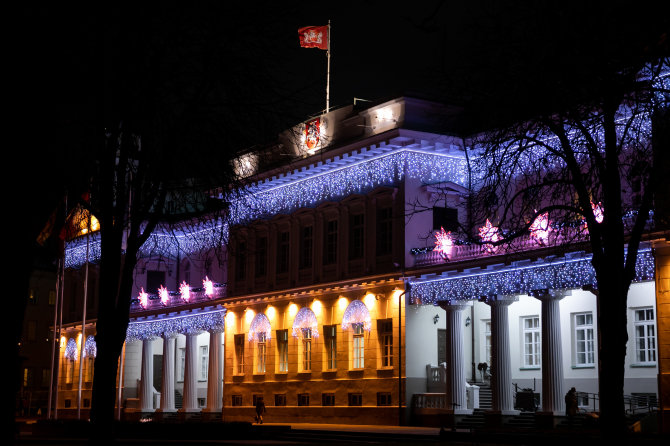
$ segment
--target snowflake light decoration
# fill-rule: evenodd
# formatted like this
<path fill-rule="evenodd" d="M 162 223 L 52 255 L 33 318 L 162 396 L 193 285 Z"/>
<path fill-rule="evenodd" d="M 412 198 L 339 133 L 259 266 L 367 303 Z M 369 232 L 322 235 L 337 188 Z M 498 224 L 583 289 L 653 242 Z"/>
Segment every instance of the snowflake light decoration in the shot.
<path fill-rule="evenodd" d="M 539 245 L 546 245 L 548 241 L 549 234 L 552 230 L 548 216 L 548 212 L 538 215 L 529 228 L 530 233 L 530 237 L 535 239 Z"/>
<path fill-rule="evenodd" d="M 169 302 L 169 294 L 167 288 L 165 288 L 162 284 L 158 290 L 158 293 L 160 300 L 163 305 L 167 306 Z"/>
<path fill-rule="evenodd" d="M 138 297 L 140 305 L 142 306 L 142 308 L 146 309 L 148 305 L 148 293 L 145 292 L 142 287 Z"/>
<path fill-rule="evenodd" d="M 179 290 L 183 301 L 188 302 L 190 298 L 190 286 L 184 281 L 183 281 L 180 286 Z"/>
<path fill-rule="evenodd" d="M 368 308 L 365 303 L 359 300 L 353 300 L 347 307 L 344 313 L 341 326 L 343 331 L 350 329 L 355 324 L 362 323 L 365 330 L 370 332 L 371 328 L 371 317 Z"/>
<path fill-rule="evenodd" d="M 213 286 L 213 282 L 206 276 L 204 280 L 203 281 L 203 286 L 205 290 L 205 295 L 209 296 L 207 297 L 212 297 L 214 293 Z"/>
<path fill-rule="evenodd" d="M 436 241 L 435 242 L 436 248 L 435 250 L 440 253 L 444 260 L 449 260 L 452 254 L 453 248 L 453 239 L 451 235 L 451 231 L 447 232 L 441 226 L 441 231 L 435 234 Z"/>
<path fill-rule="evenodd" d="M 480 237 L 483 242 L 496 242 L 502 239 L 501 238 L 499 232 L 499 228 L 492 225 L 489 219 L 487 219 L 485 225 L 479 228 L 479 233 Z M 484 248 L 487 252 L 492 253 L 496 251 L 496 247 L 491 244 L 485 244 Z"/>

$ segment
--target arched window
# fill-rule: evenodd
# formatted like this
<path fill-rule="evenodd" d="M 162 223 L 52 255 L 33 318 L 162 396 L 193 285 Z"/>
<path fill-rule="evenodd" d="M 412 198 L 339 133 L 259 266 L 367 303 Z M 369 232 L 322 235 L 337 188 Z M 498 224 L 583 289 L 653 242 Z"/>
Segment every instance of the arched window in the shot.
<path fill-rule="evenodd" d="M 265 373 L 266 365 L 267 342 L 271 339 L 271 324 L 266 315 L 262 313 L 258 313 L 251 322 L 248 335 L 248 341 L 257 343 L 255 345 L 256 353 L 254 359 L 254 373 Z"/>
<path fill-rule="evenodd" d="M 310 372 L 312 363 L 312 340 L 319 337 L 317 317 L 310 308 L 304 307 L 298 311 L 294 320 L 292 331 L 293 336 L 301 339 L 299 346 L 299 355 L 301 359 L 299 371 L 304 372 Z"/>
<path fill-rule="evenodd" d="M 352 347 L 350 365 L 351 369 L 360 369 L 364 368 L 365 360 L 364 347 L 365 349 L 364 331 L 370 331 L 371 327 L 371 319 L 369 311 L 366 305 L 361 300 L 353 300 L 347 307 L 343 315 L 342 326 L 343 331 L 352 330 L 351 347 Z"/>

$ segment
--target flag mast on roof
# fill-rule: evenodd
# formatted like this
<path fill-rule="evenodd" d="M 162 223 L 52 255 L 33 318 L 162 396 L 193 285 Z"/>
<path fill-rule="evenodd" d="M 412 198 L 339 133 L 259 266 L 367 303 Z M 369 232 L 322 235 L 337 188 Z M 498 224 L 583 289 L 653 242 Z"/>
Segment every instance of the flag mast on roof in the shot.
<path fill-rule="evenodd" d="M 329 19 L 328 25 L 322 26 L 310 26 L 299 28 L 298 32 L 299 36 L 300 46 L 304 48 L 317 48 L 327 51 L 327 74 L 326 97 L 326 113 L 329 113 L 329 94 L 330 72 L 330 29 L 331 25 Z"/>

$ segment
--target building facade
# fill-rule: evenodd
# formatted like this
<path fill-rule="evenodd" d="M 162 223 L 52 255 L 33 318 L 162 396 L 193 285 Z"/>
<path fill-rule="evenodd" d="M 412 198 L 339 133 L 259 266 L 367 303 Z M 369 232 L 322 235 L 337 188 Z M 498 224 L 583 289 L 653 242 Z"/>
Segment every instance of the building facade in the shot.
<path fill-rule="evenodd" d="M 248 180 L 245 188 L 224 197 L 229 203 L 225 223 L 214 218 L 188 233 L 168 237 L 157 234 L 147 243 L 154 247 L 138 264 L 130 325 L 119 378 L 119 404 L 125 416 L 163 416 L 173 413 L 223 418 L 227 421 L 251 421 L 259 398 L 265 403 L 268 421 L 373 424 L 422 423 L 442 413 L 468 414 L 481 407 L 510 417 L 524 409 L 557 415 L 565 413 L 563 396 L 569 387 L 577 387 L 582 409 L 598 411 L 598 339 L 595 279 L 584 239 L 567 248 L 556 238 L 542 244 L 529 234 L 513 248 L 457 244 L 436 249 L 436 236 L 468 223 L 466 208 L 470 147 L 458 124 L 459 109 L 410 98 L 400 98 L 362 108 L 348 106 L 309 120 L 282 134 L 275 145 L 238 157 L 239 174 Z M 655 259 L 651 245 L 642 247 L 635 280 L 629 295 L 629 339 L 624 393 L 656 401 L 658 352 Z M 76 330 L 63 331 L 61 385 L 75 378 L 66 364 L 78 362 Z M 72 243 L 69 250 L 69 266 L 81 264 L 82 243 Z M 490 387 L 493 401 L 485 404 L 479 393 Z M 530 393 L 530 406 L 518 399 Z"/>

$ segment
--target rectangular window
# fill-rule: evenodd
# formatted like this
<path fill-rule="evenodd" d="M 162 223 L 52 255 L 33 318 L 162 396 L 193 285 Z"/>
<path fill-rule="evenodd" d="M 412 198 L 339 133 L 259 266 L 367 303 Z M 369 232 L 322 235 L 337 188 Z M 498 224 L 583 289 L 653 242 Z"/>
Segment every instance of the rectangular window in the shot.
<path fill-rule="evenodd" d="M 388 406 L 392 405 L 392 397 L 390 392 L 378 392 L 377 395 L 377 406 Z"/>
<path fill-rule="evenodd" d="M 439 231 L 442 227 L 446 231 L 450 231 L 454 232 L 458 231 L 459 227 L 458 220 L 458 209 L 452 208 L 435 206 L 433 209 L 433 230 Z"/>
<path fill-rule="evenodd" d="M 335 394 L 333 393 L 323 393 L 322 396 L 322 406 L 335 406 Z"/>
<path fill-rule="evenodd" d="M 356 214 L 350 216 L 349 235 L 349 259 L 352 260 L 362 258 L 364 255 L 364 214 Z"/>
<path fill-rule="evenodd" d="M 262 277 L 266 276 L 267 270 L 267 244 L 268 240 L 267 237 L 261 237 L 257 239 L 257 243 L 255 261 L 255 277 Z"/>
<path fill-rule="evenodd" d="M 159 287 L 166 284 L 165 277 L 165 271 L 151 270 L 147 270 L 146 275 L 147 273 L 147 279 L 146 286 L 145 290 L 150 294 L 157 294 Z"/>
<path fill-rule="evenodd" d="M 635 309 L 634 321 L 636 356 L 637 363 L 656 363 L 656 338 L 655 331 L 654 312 L 653 308 Z"/>
<path fill-rule="evenodd" d="M 376 249 L 376 256 L 388 255 L 392 253 L 392 207 L 379 209 L 377 212 Z"/>
<path fill-rule="evenodd" d="M 326 370 L 333 370 L 337 368 L 337 335 L 336 337 L 337 329 L 336 331 L 337 325 L 330 325 L 328 326 L 324 326 L 324 339 L 326 358 Z"/>
<path fill-rule="evenodd" d="M 234 336 L 235 355 L 234 372 L 236 374 L 244 374 L 244 352 L 245 334 L 239 334 Z"/>
<path fill-rule="evenodd" d="M 574 323 L 574 333 L 575 365 L 582 366 L 591 366 L 595 364 L 594 338 L 593 321 L 593 317 L 591 312 L 583 313 L 574 314 L 573 325 Z"/>
<path fill-rule="evenodd" d="M 256 369 L 256 373 L 265 373 L 266 369 L 266 333 L 262 332 L 257 334 L 257 354 Z"/>
<path fill-rule="evenodd" d="M 309 394 L 307 393 L 297 394 L 298 400 L 298 406 L 309 406 Z"/>
<path fill-rule="evenodd" d="M 290 236 L 288 231 L 284 231 L 279 233 L 277 243 L 277 254 L 276 273 L 279 274 L 288 272 L 289 258 L 289 247 Z"/>
<path fill-rule="evenodd" d="M 393 325 L 391 319 L 378 320 L 378 329 L 381 352 L 381 367 L 393 367 Z"/>
<path fill-rule="evenodd" d="M 487 319 L 484 323 L 485 348 L 485 356 L 487 363 L 489 366 L 492 364 L 491 359 L 492 346 L 491 321 Z"/>
<path fill-rule="evenodd" d="M 540 326 L 539 316 L 522 317 L 523 349 L 524 353 L 523 362 L 524 367 L 541 367 L 541 349 Z"/>
<path fill-rule="evenodd" d="M 208 346 L 200 346 L 200 380 L 205 381 L 207 380 L 208 372 L 208 365 L 209 359 L 208 350 Z"/>
<path fill-rule="evenodd" d="M 348 405 L 351 406 L 362 406 L 362 393 L 349 393 L 348 396 Z"/>
<path fill-rule="evenodd" d="M 360 369 L 364 368 L 364 327 L 363 323 L 352 323 L 353 333 L 353 369 Z"/>
<path fill-rule="evenodd" d="M 242 406 L 243 403 L 242 396 L 243 395 L 237 394 L 233 395 L 232 396 L 231 401 L 231 405 L 234 406 Z"/>
<path fill-rule="evenodd" d="M 312 267 L 313 239 L 313 226 L 306 226 L 301 228 L 300 247 L 300 268 L 308 268 Z"/>
<path fill-rule="evenodd" d="M 302 371 L 311 371 L 312 359 L 312 332 L 311 328 L 303 328 L 302 331 L 303 338 L 302 339 Z"/>
<path fill-rule="evenodd" d="M 323 264 L 328 265 L 335 264 L 337 260 L 337 253 L 338 231 L 338 220 L 331 220 L 326 223 L 325 227 L 324 236 L 324 249 Z"/>
<path fill-rule="evenodd" d="M 24 368 L 23 371 L 23 387 L 32 387 L 33 385 L 33 372 L 32 368 Z"/>
<path fill-rule="evenodd" d="M 246 242 L 239 242 L 237 246 L 237 250 L 235 256 L 235 279 L 239 281 L 245 280 L 246 276 Z"/>
<path fill-rule="evenodd" d="M 184 381 L 185 367 L 185 353 L 186 349 L 184 348 L 179 348 L 178 351 L 178 362 L 177 381 Z"/>
<path fill-rule="evenodd" d="M 277 340 L 278 372 L 288 372 L 288 330 L 277 330 Z"/>
<path fill-rule="evenodd" d="M 275 394 L 274 396 L 275 404 L 273 405 L 278 406 L 286 406 L 286 394 Z"/>

